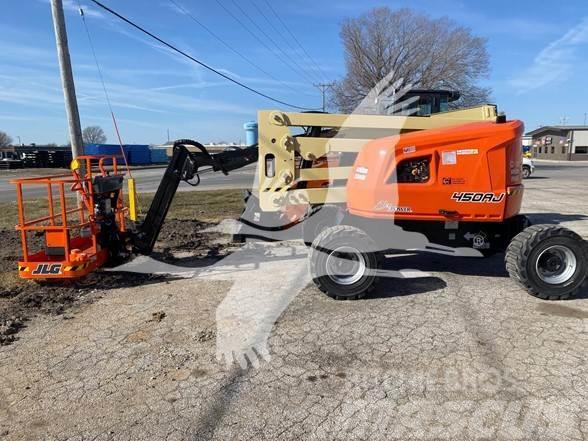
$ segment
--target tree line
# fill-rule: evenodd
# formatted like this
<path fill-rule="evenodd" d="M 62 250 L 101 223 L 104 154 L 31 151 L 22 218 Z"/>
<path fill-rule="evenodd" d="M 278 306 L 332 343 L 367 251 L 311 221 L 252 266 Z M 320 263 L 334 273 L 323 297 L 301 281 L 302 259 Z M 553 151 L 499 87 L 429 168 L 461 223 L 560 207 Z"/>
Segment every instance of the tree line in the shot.
<path fill-rule="evenodd" d="M 102 128 L 98 126 L 90 126 L 85 128 L 82 132 L 82 137 L 84 144 L 103 144 L 107 142 L 107 138 Z M 12 137 L 7 133 L 3 131 L 0 131 L 0 147 L 7 147 L 12 146 L 14 141 Z M 57 143 L 49 143 L 45 145 L 52 146 L 57 146 Z"/>

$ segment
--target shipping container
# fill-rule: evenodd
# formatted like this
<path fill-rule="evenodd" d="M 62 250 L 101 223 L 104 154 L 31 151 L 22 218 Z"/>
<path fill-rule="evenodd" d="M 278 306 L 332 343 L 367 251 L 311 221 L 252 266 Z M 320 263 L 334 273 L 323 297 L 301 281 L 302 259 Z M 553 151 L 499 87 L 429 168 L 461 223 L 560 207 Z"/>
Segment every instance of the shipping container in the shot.
<path fill-rule="evenodd" d="M 146 165 L 151 164 L 151 153 L 148 145 L 128 145 L 129 153 L 129 163 L 132 165 Z"/>
<path fill-rule="evenodd" d="M 125 155 L 129 165 L 144 165 L 151 164 L 151 154 L 148 145 L 124 145 L 123 147 Z M 124 160 L 122 156 L 120 145 L 112 144 L 89 144 L 84 147 L 87 155 L 113 155 L 119 157 L 118 161 L 120 165 L 124 165 Z"/>
<path fill-rule="evenodd" d="M 167 163 L 169 160 L 167 153 L 167 148 L 158 148 L 152 147 L 151 149 L 150 147 L 151 158 L 151 162 L 155 164 L 162 163 Z"/>

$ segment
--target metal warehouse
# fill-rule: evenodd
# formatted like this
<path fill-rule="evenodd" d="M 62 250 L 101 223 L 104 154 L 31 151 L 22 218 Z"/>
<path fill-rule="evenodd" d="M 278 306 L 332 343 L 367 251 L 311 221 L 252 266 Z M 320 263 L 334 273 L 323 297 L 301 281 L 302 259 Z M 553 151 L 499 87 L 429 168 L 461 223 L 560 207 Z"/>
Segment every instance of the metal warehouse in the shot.
<path fill-rule="evenodd" d="M 526 134 L 532 137 L 532 152 L 534 157 L 541 159 L 570 160 L 588 160 L 588 125 L 580 125 L 578 126 L 545 126 L 529 132 Z"/>

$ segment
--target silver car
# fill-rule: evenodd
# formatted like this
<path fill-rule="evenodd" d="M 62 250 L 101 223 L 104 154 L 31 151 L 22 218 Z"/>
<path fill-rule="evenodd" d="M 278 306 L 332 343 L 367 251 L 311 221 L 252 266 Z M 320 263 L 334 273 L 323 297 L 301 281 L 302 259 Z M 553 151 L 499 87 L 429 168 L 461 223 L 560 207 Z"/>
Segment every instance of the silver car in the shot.
<path fill-rule="evenodd" d="M 522 169 L 523 167 L 522 174 L 523 178 L 526 179 L 530 177 L 533 173 L 535 168 L 535 165 L 532 159 L 527 157 L 523 157 L 523 164 Z"/>

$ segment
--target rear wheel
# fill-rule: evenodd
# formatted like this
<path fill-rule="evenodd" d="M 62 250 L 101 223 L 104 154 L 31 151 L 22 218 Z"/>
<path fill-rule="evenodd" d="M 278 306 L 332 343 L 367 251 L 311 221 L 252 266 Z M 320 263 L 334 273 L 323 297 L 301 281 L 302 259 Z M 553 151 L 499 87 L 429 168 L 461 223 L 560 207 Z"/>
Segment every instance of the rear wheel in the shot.
<path fill-rule="evenodd" d="M 313 242 L 309 254 L 309 262 L 311 275 L 318 288 L 330 297 L 339 300 L 355 300 L 363 297 L 374 288 L 378 263 L 377 255 L 374 244 L 368 235 L 358 228 L 340 225 L 328 228 L 322 231 Z"/>
<path fill-rule="evenodd" d="M 525 165 L 523 167 L 522 173 L 522 177 L 525 179 L 529 178 L 531 176 L 532 172 L 530 167 Z"/>
<path fill-rule="evenodd" d="M 563 227 L 550 225 L 536 225 L 526 229 L 513 239 L 507 250 L 506 257 L 506 266 L 510 276 L 520 284 L 531 294 L 542 299 L 555 300 L 567 299 L 575 295 L 580 289 L 588 274 L 588 247 L 581 237 L 575 233 Z"/>
<path fill-rule="evenodd" d="M 314 207 L 306 218 L 302 222 L 302 231 L 304 243 L 310 247 L 312 243 L 321 232 L 327 228 L 339 224 L 343 217 L 343 212 L 339 207 L 332 205 L 323 205 Z"/>

